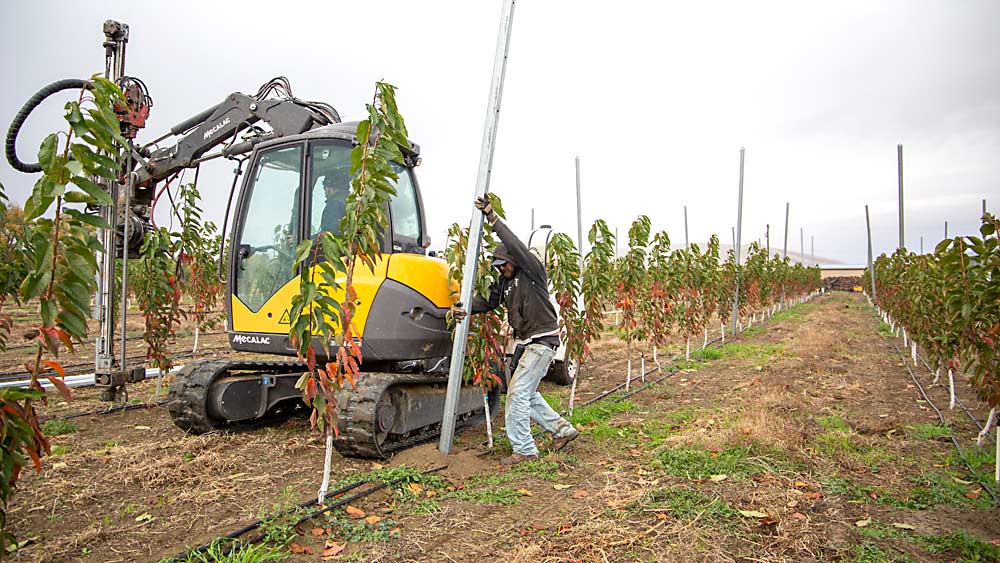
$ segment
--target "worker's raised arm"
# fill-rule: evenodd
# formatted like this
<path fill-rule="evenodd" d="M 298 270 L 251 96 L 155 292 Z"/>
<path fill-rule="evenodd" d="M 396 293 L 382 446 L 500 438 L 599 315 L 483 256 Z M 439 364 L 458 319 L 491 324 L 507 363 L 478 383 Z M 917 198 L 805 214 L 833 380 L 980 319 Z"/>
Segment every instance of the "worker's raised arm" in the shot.
<path fill-rule="evenodd" d="M 492 208 L 488 198 L 485 196 L 476 200 L 476 207 L 484 213 L 486 219 L 505 246 L 506 250 L 514 260 L 517 266 L 527 271 L 535 278 L 543 282 L 547 279 L 544 266 L 541 262 L 528 248 L 505 224 L 498 216 Z"/>

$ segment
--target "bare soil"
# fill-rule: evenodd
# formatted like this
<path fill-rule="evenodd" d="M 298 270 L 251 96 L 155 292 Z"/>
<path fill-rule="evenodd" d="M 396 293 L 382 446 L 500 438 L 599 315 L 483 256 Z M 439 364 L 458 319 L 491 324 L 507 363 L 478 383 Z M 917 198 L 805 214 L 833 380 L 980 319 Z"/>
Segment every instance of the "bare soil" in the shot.
<path fill-rule="evenodd" d="M 330 561 L 595 561 L 957 561 L 966 556 L 954 546 L 935 553 L 933 540 L 962 531 L 984 542 L 1000 542 L 1000 513 L 970 472 L 956 463 L 953 445 L 930 425 L 938 418 L 921 399 L 891 341 L 877 332 L 877 319 L 859 294 L 833 293 L 797 307 L 727 343 L 718 357 L 691 362 L 688 368 L 612 407 L 609 399 L 596 404 L 606 410 L 576 409 L 582 436 L 563 451 L 543 454 L 541 461 L 510 470 L 497 461 L 510 450 L 499 427 L 496 449 L 487 451 L 482 429 L 462 433 L 451 456 L 442 456 L 432 443 L 402 452 L 385 465 L 426 469 L 448 465 L 420 487 L 386 491 L 353 503 L 375 523 L 347 519 L 343 512 L 297 528 L 290 561 L 318 561 L 328 543 L 347 546 Z M 314 497 L 322 467 L 322 439 L 302 418 L 252 432 L 190 436 L 175 428 L 162 407 L 73 418 L 77 431 L 52 438 L 59 454 L 47 459 L 44 473 L 27 473 L 19 483 L 7 518 L 16 536 L 33 541 L 10 558 L 14 561 L 156 561 L 235 530 L 275 505 Z M 598 343 L 577 387 L 577 404 L 625 381 L 626 346 L 609 336 Z M 946 388 L 928 388 L 966 452 L 984 463 L 976 469 L 988 472 L 992 447 L 975 450 L 975 427 L 961 411 L 948 411 Z M 334 456 L 334 480 L 349 481 L 382 465 Z M 71 404 L 51 402 L 46 417 L 85 411 L 97 404 L 94 390 L 82 390 Z M 543 383 L 540 390 L 553 402 L 568 405 L 569 388 Z M 986 416 L 963 383 L 959 394 L 982 422 Z M 680 341 L 657 355 L 661 361 L 681 351 Z M 924 386 L 932 379 L 926 370 L 913 368 Z M 152 395 L 149 381 L 132 396 Z M 646 349 L 647 369 L 654 366 Z"/>

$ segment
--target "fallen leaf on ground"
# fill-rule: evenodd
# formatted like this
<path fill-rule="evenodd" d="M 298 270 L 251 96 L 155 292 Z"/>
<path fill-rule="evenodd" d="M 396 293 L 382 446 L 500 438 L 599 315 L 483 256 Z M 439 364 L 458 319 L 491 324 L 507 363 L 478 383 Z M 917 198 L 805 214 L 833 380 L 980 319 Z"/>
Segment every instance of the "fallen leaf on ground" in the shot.
<path fill-rule="evenodd" d="M 290 543 L 289 546 L 289 550 L 296 554 L 300 554 L 311 555 L 314 553 L 312 549 L 306 546 L 301 545 L 296 543 Z"/>
<path fill-rule="evenodd" d="M 560 484 L 554 484 L 553 487 L 556 490 L 564 490 L 572 487 L 570 486 L 572 485 Z"/>
<path fill-rule="evenodd" d="M 372 469 L 374 470 L 378 470 L 383 469 L 384 466 L 381 464 L 376 462 L 372 462 Z"/>
<path fill-rule="evenodd" d="M 713 482 L 720 482 L 726 480 L 729 476 L 725 474 L 716 474 L 718 475 L 714 475 L 710 476 L 710 480 Z"/>
<path fill-rule="evenodd" d="M 753 510 L 738 510 L 739 514 L 744 517 L 753 518 L 764 518 L 768 516 L 767 513 L 762 512 Z"/>
<path fill-rule="evenodd" d="M 324 535 L 325 531 L 323 528 L 315 527 L 310 530 L 312 531 L 311 532 L 312 536 L 317 537 Z"/>
<path fill-rule="evenodd" d="M 808 486 L 807 483 L 801 481 L 797 481 L 793 484 L 795 488 L 805 488 Z"/>
<path fill-rule="evenodd" d="M 803 497 L 810 500 L 816 500 L 823 497 L 823 494 L 820 492 L 808 492 L 803 494 Z"/>
<path fill-rule="evenodd" d="M 339 544 L 333 541 L 327 541 L 322 552 L 323 560 L 328 560 L 342 552 L 346 548 L 347 542 Z"/>
<path fill-rule="evenodd" d="M 581 489 L 582 490 L 578 490 L 570 496 L 574 499 L 581 499 L 586 497 L 589 495 L 588 491 Z"/>
<path fill-rule="evenodd" d="M 982 489 L 980 488 L 976 488 L 964 494 L 965 497 L 971 499 L 978 499 L 982 491 Z"/>
<path fill-rule="evenodd" d="M 856 527 L 864 527 L 868 526 L 871 522 L 871 518 L 865 518 L 867 519 L 857 521 L 854 523 Z"/>
<path fill-rule="evenodd" d="M 423 490 L 422 486 L 417 483 L 409 483 L 408 488 L 413 492 L 417 494 L 421 493 Z"/>
<path fill-rule="evenodd" d="M 133 428 L 136 430 L 151 430 L 151 427 L 142 425 L 138 425 Z"/>
<path fill-rule="evenodd" d="M 665 520 L 669 517 L 664 513 L 657 513 L 657 515 L 656 515 L 659 520 Z"/>
<path fill-rule="evenodd" d="M 765 525 L 775 525 L 779 523 L 779 520 L 775 518 L 770 516 L 766 516 L 760 520 L 761 523 Z"/>
<path fill-rule="evenodd" d="M 973 484 L 973 482 L 960 479 L 956 477 L 952 477 L 953 480 L 957 483 L 964 485 L 969 485 Z"/>
<path fill-rule="evenodd" d="M 533 496 L 533 493 L 529 490 L 522 488 L 515 491 L 517 492 L 523 496 Z"/>
<path fill-rule="evenodd" d="M 437 495 L 437 491 L 433 490 L 428 490 L 426 491 L 425 492 L 425 496 L 429 498 Z"/>
<path fill-rule="evenodd" d="M 895 522 L 891 525 L 895 528 L 899 529 L 912 530 L 916 529 L 916 527 L 910 524 Z"/>
<path fill-rule="evenodd" d="M 363 518 L 367 515 L 364 511 L 349 505 L 347 505 L 344 510 L 351 518 L 358 519 Z"/>
<path fill-rule="evenodd" d="M 381 521 L 381 517 L 374 515 L 372 515 L 365 518 L 366 523 L 370 525 L 374 525 Z"/>
<path fill-rule="evenodd" d="M 799 512 L 795 512 L 791 514 L 791 517 L 798 520 L 803 520 L 807 519 L 807 516 Z"/>

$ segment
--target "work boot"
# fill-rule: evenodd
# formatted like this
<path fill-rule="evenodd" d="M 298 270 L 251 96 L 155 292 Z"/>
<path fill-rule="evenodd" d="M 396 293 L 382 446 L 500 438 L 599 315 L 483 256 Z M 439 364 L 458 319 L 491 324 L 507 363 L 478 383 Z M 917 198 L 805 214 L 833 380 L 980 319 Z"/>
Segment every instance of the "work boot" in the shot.
<path fill-rule="evenodd" d="M 561 437 L 554 438 L 550 445 L 550 451 L 558 451 L 562 449 L 572 441 L 576 439 L 580 435 L 579 431 L 571 427 L 569 432 L 565 435 Z"/>
<path fill-rule="evenodd" d="M 528 455 L 516 453 L 512 453 L 512 455 L 501 458 L 500 463 L 505 466 L 514 466 L 527 461 L 533 461 L 538 459 L 538 454 L 528 454 Z"/>

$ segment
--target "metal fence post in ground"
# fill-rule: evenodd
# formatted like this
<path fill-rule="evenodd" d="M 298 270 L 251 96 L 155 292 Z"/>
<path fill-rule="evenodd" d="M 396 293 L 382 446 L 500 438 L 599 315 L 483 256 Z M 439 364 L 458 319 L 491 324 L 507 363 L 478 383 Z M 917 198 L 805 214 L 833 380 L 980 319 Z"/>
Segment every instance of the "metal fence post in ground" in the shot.
<path fill-rule="evenodd" d="M 687 207 L 685 204 L 684 209 L 684 217 L 685 239 L 685 250 L 690 248 L 689 244 L 689 240 L 688 221 Z"/>
<path fill-rule="evenodd" d="M 735 336 L 737 331 L 737 323 L 739 300 L 740 270 L 740 253 L 743 194 L 744 164 L 745 148 L 741 148 L 740 153 L 739 192 L 738 199 L 738 211 L 737 224 L 735 232 L 735 255 L 737 270 L 737 274 L 734 303 L 733 308 L 732 335 Z"/>
<path fill-rule="evenodd" d="M 867 236 L 867 246 L 868 266 L 871 282 L 871 297 L 874 302 L 876 300 L 875 287 L 875 271 L 873 265 L 873 256 L 871 235 L 869 211 L 868 205 L 865 205 Z"/>
<path fill-rule="evenodd" d="M 897 144 L 898 175 L 898 212 L 899 234 L 899 241 L 898 248 L 905 248 L 904 213 L 903 180 L 903 148 L 902 144 Z"/>
<path fill-rule="evenodd" d="M 488 191 L 491 173 L 498 120 L 508 53 L 514 5 L 514 0 L 505 0 L 501 18 L 493 68 L 488 108 L 485 125 L 475 192 L 476 198 L 485 195 Z M 439 450 L 446 455 L 450 453 L 454 435 L 458 398 L 461 386 L 469 321 L 468 315 L 456 327 L 450 363 L 449 377 L 446 394 L 439 445 Z M 463 281 L 460 294 L 462 303 L 470 306 L 481 245 L 481 234 L 484 217 L 478 210 L 474 210 L 469 233 L 469 240 L 463 272 Z"/>

